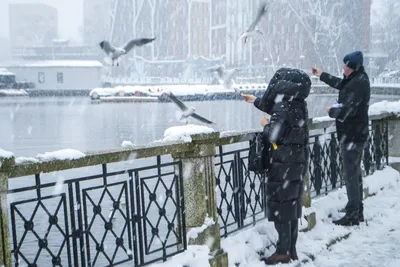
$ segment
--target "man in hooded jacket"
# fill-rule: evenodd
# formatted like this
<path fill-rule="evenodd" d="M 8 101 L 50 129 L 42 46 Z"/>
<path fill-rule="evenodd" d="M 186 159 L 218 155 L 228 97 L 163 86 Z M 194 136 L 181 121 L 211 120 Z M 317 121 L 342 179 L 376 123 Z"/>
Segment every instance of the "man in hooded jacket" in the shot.
<path fill-rule="evenodd" d="M 307 104 L 305 100 L 308 96 L 311 88 L 311 81 L 308 75 L 299 69 L 281 68 L 273 76 L 265 93 L 261 99 L 251 95 L 242 95 L 246 102 L 253 103 L 258 109 L 271 115 L 270 121 L 264 117 L 260 120 L 263 127 L 264 142 L 272 143 L 272 147 L 269 153 L 268 166 L 266 174 L 267 178 L 267 197 L 268 219 L 274 222 L 278 235 L 278 240 L 275 253 L 269 257 L 263 259 L 268 266 L 279 263 L 287 263 L 293 260 L 297 260 L 296 244 L 298 233 L 298 220 L 301 216 L 302 210 L 302 198 L 304 183 L 304 177 L 307 171 L 309 155 L 308 150 L 308 141 L 309 137 L 307 123 L 308 117 Z"/>
<path fill-rule="evenodd" d="M 330 86 L 339 90 L 338 103 L 328 108 L 328 112 L 329 116 L 336 119 L 336 129 L 341 148 L 343 168 L 343 176 L 346 186 L 348 202 L 345 208 L 346 214 L 341 219 L 333 221 L 334 224 L 346 226 L 357 225 L 364 221 L 362 197 L 363 191 L 361 165 L 362 154 L 369 136 L 368 125 L 369 120 L 368 113 L 370 97 L 370 82 L 363 66 L 363 55 L 361 51 L 356 51 L 346 55 L 343 60 L 343 79 L 338 78 L 324 72 L 317 68 L 313 68 L 312 72 L 324 82 Z"/>

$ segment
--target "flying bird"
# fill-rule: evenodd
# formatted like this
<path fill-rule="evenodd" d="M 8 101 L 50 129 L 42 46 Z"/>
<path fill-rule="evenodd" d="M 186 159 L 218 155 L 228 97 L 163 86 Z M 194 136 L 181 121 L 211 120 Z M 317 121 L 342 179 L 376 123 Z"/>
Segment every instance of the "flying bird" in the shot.
<path fill-rule="evenodd" d="M 108 41 L 104 40 L 101 42 L 99 44 L 101 48 L 107 55 L 111 61 L 113 67 L 116 60 L 117 62 L 117 66 L 119 66 L 119 59 L 121 56 L 126 54 L 136 46 L 142 46 L 155 40 L 157 38 L 141 38 L 139 39 L 135 39 L 131 40 L 122 47 L 116 47 L 112 45 Z"/>
<path fill-rule="evenodd" d="M 226 71 L 224 66 L 217 66 L 219 67 L 215 67 L 209 68 L 209 70 L 217 74 L 217 77 L 219 82 L 225 89 L 229 89 L 232 87 L 233 83 L 233 76 L 240 70 L 236 68 L 227 70 Z M 236 87 L 235 90 L 237 93 Z"/>
<path fill-rule="evenodd" d="M 266 14 L 267 8 L 267 4 L 265 3 L 261 5 L 258 11 L 256 19 L 255 19 L 246 32 L 243 33 L 239 39 L 239 40 L 244 39 L 244 44 L 246 44 L 249 37 L 254 37 L 261 36 L 264 34 L 259 30 L 254 29 L 256 28 L 256 27 L 259 23 L 262 17 Z"/>
<path fill-rule="evenodd" d="M 171 92 L 169 92 L 168 95 L 172 102 L 173 102 L 180 108 L 182 112 L 179 119 L 181 121 L 185 120 L 187 124 L 188 123 L 188 119 L 190 116 L 204 123 L 211 124 L 213 124 L 214 123 L 210 121 L 199 115 L 195 113 L 195 108 L 191 107 L 188 107 L 181 101 Z"/>

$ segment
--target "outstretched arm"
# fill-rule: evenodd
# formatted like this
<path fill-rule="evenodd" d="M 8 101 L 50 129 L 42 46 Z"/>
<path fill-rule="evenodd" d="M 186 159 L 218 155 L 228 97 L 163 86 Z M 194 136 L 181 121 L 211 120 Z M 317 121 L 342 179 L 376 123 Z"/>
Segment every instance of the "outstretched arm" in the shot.
<path fill-rule="evenodd" d="M 262 98 L 257 97 L 254 102 L 254 106 L 260 110 L 266 113 L 270 114 L 271 111 L 274 104 L 275 104 L 274 99 L 271 99 L 271 93 L 268 93 L 269 89 L 267 92 L 265 92 Z"/>
<path fill-rule="evenodd" d="M 340 85 L 342 81 L 342 79 L 333 76 L 327 73 L 316 67 L 312 67 L 312 74 L 320 78 L 320 80 L 332 87 L 340 90 Z"/>
<path fill-rule="evenodd" d="M 339 90 L 341 89 L 340 87 L 342 80 L 343 79 L 333 76 L 332 75 L 325 72 L 323 72 L 320 77 L 320 80 L 329 85 L 329 86 Z"/>
<path fill-rule="evenodd" d="M 255 97 L 254 95 L 242 94 L 240 95 L 244 97 L 244 98 L 247 103 L 253 103 L 255 107 L 264 112 L 268 113 L 270 112 L 267 112 L 271 110 L 273 105 L 274 105 L 274 101 L 268 101 L 268 94 L 267 96 L 268 91 L 267 91 L 262 98 Z"/>

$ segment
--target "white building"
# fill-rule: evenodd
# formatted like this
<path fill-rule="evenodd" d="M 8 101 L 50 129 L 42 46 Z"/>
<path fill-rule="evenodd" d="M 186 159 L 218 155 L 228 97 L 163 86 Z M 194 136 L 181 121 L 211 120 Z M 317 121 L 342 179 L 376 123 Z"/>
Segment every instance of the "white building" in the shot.
<path fill-rule="evenodd" d="M 23 81 L 35 83 L 35 89 L 42 90 L 84 90 L 101 87 L 102 65 L 99 61 L 87 60 L 89 61 L 73 60 L 51 60 L 47 61 L 42 61 L 17 64 L 12 64 L 5 66 L 8 70 L 16 74 L 16 81 Z"/>

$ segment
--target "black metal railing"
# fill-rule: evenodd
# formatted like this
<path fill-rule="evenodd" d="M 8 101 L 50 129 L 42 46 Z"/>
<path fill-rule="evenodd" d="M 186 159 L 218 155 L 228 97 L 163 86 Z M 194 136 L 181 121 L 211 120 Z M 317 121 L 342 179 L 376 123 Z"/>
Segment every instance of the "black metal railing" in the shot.
<path fill-rule="evenodd" d="M 221 236 L 224 237 L 249 225 L 253 225 L 259 220 L 265 218 L 266 214 L 265 193 L 265 185 L 266 179 L 265 175 L 258 175 L 248 171 L 247 166 L 249 146 L 245 143 L 241 143 L 241 148 L 227 149 L 231 145 L 218 147 L 215 166 L 216 170 L 217 198 L 217 208 L 221 230 Z M 310 135 L 309 144 L 309 150 L 310 158 L 308 166 L 308 173 L 310 180 L 310 189 L 312 197 L 328 193 L 328 192 L 345 184 L 342 178 L 342 161 L 339 142 L 336 132 L 328 132 L 327 129 L 322 129 L 322 133 Z M 364 155 L 362 163 L 362 167 L 366 175 L 372 174 L 376 170 L 381 169 L 388 164 L 388 120 L 379 120 L 370 125 L 369 138 L 364 151 Z M 223 150 L 229 150 L 227 153 Z"/>
<path fill-rule="evenodd" d="M 331 190 L 344 185 L 345 183 L 342 176 L 342 160 L 340 152 L 340 146 L 339 141 L 335 132 L 327 132 L 324 128 L 324 133 L 310 136 L 310 141 L 309 150 L 310 154 L 309 169 L 309 173 L 311 185 L 310 189 L 311 189 L 312 196 L 320 195 L 322 192 L 326 194 Z M 372 174 L 376 170 L 381 170 L 383 166 L 388 164 L 389 151 L 388 150 L 388 120 L 379 120 L 370 125 L 369 137 L 364 150 L 364 154 L 362 162 L 362 168 L 366 175 Z"/>
<path fill-rule="evenodd" d="M 166 259 L 186 249 L 186 238 L 182 176 L 182 165 L 180 161 L 161 163 L 161 157 L 157 156 L 157 165 L 109 172 L 106 164 L 101 165 L 102 172 L 97 175 L 68 179 L 58 182 L 42 183 L 41 174 L 36 174 L 32 185 L 9 190 L 10 206 L 13 265 L 18 266 L 113 266 L 128 262 L 135 267 Z M 54 188 L 58 188 L 55 193 Z"/>
<path fill-rule="evenodd" d="M 244 148 L 226 152 L 223 151 L 224 147 L 219 145 L 217 155 L 215 156 L 216 162 L 215 166 L 216 170 L 217 200 L 217 210 L 219 217 L 219 221 L 221 228 L 221 236 L 225 237 L 229 234 L 250 225 L 254 225 L 259 220 L 265 218 L 265 190 L 265 174 L 255 174 L 247 170 L 248 162 L 248 148 Z"/>

